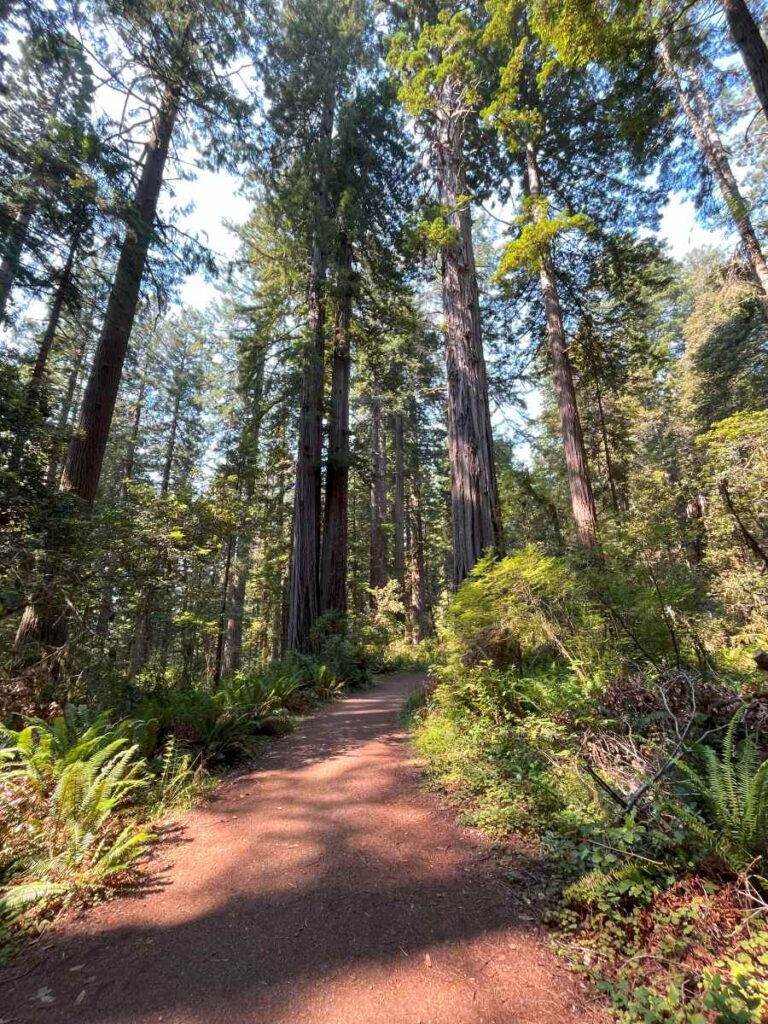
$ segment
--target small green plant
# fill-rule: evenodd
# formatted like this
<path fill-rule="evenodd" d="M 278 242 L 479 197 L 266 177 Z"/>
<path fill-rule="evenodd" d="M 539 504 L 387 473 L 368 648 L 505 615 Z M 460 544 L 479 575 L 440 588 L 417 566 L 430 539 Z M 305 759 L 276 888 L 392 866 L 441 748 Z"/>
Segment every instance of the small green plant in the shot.
<path fill-rule="evenodd" d="M 182 748 L 174 736 L 169 736 L 161 753 L 153 765 L 154 773 L 151 795 L 155 812 L 160 813 L 172 807 L 187 806 L 192 802 L 199 791 L 205 776 L 202 770 L 202 764 L 199 758 L 195 759 L 189 751 Z"/>
<path fill-rule="evenodd" d="M 704 744 L 698 747 L 700 767 L 681 762 L 679 769 L 688 786 L 695 808 L 703 814 L 704 821 L 698 822 L 688 813 L 684 818 L 700 838 L 725 860 L 728 866 L 738 871 L 763 858 L 768 850 L 768 759 L 762 760 L 755 737 L 749 734 L 736 743 L 736 733 L 745 713 L 741 710 L 730 719 L 720 751 Z"/>

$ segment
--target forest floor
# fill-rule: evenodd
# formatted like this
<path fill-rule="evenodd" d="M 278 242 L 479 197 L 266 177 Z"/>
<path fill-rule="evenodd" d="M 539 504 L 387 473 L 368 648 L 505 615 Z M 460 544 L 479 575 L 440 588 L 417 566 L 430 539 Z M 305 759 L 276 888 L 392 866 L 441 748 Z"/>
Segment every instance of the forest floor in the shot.
<path fill-rule="evenodd" d="M 426 792 L 399 714 L 404 701 L 425 679 L 417 673 L 399 673 L 320 711 L 267 751 L 256 769 L 231 779 L 202 807 L 167 825 L 148 865 L 144 887 L 110 902 L 64 918 L 0 972 L 0 1024 L 74 1023 L 81 1024 L 183 1024 L 563 1024 L 598 1020 L 599 1010 L 548 949 L 531 907 L 542 869 L 534 860 L 509 883 L 492 846 L 476 833 L 458 828 L 436 794 Z"/>

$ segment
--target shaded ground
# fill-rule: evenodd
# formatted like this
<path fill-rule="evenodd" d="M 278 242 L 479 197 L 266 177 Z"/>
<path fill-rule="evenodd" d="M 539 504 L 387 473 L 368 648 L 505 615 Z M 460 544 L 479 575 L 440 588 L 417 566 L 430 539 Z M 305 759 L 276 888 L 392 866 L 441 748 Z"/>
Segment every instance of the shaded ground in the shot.
<path fill-rule="evenodd" d="M 157 849 L 151 890 L 92 909 L 61 924 L 0 973 L 0 1022 L 191 1024 L 562 1024 L 591 1019 L 582 993 L 543 944 L 482 841 L 456 828 L 433 794 L 423 793 L 398 716 L 404 698 L 424 680 L 415 673 L 393 675 L 374 689 L 328 707 L 270 749 L 257 770 L 222 786 L 216 798 L 186 818 L 175 836 Z"/>

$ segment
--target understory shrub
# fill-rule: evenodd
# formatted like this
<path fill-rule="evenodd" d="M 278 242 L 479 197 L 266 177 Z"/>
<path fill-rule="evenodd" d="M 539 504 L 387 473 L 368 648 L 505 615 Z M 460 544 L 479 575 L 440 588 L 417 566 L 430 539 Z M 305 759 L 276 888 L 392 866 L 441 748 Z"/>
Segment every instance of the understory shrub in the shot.
<path fill-rule="evenodd" d="M 610 1000 L 616 1020 L 628 1024 L 669 1021 L 690 1024 L 759 1024 L 768 1015 L 768 932 L 762 924 L 768 901 L 768 762 L 763 738 L 764 708 L 757 686 L 700 667 L 694 644 L 673 636 L 673 610 L 656 635 L 658 650 L 666 633 L 671 659 L 643 664 L 628 656 L 628 639 L 595 590 L 604 577 L 599 566 L 579 574 L 562 561 L 528 548 L 510 558 L 482 563 L 446 611 L 440 639 L 444 657 L 434 670 L 438 685 L 410 717 L 428 777 L 457 804 L 464 820 L 500 839 L 514 830 L 536 844 L 560 881 L 560 898 L 549 910 L 555 944 L 574 966 L 591 977 Z M 626 622 L 662 612 L 631 606 L 617 614 Z"/>

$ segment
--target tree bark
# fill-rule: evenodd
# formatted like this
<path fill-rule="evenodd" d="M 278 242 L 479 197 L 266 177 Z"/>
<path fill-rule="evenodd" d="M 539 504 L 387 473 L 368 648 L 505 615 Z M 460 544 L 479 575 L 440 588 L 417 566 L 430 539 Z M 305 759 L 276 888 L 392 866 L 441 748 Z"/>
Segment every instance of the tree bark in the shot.
<path fill-rule="evenodd" d="M 353 257 L 352 247 L 346 232 L 342 231 L 339 243 L 338 273 L 339 281 L 332 364 L 325 493 L 325 508 L 320 585 L 320 608 L 323 613 L 331 611 L 343 615 L 347 612 L 348 520 L 350 445 L 349 413 L 351 358 L 350 339 L 353 293 L 352 261 Z"/>
<path fill-rule="evenodd" d="M 553 363 L 555 393 L 561 425 L 568 483 L 579 546 L 589 553 L 597 549 L 597 519 L 570 360 L 565 335 L 555 273 L 550 254 L 546 250 L 539 259 L 539 276 L 546 321 L 546 327 Z M 541 205 L 542 199 L 537 156 L 534 144 L 529 141 L 526 145 L 526 159 L 528 191 L 533 203 L 533 216 L 537 221 L 547 215 Z"/>
<path fill-rule="evenodd" d="M 318 169 L 315 199 L 315 222 L 308 287 L 307 343 L 304 367 L 294 494 L 294 519 L 290 574 L 286 643 L 289 650 L 307 651 L 311 643 L 311 632 L 319 613 L 319 579 L 322 457 L 322 428 L 325 326 L 325 291 L 327 272 L 327 232 L 329 208 L 330 152 L 334 120 L 335 95 L 331 93 L 325 101 L 320 128 Z"/>
<path fill-rule="evenodd" d="M 469 574 L 485 551 L 501 552 L 501 525 L 494 460 L 487 377 L 482 342 L 478 288 L 473 246 L 471 216 L 466 197 L 468 192 L 464 159 L 464 124 L 456 83 L 449 77 L 443 85 L 443 103 L 433 146 L 433 152 L 440 195 L 450 226 L 455 230 L 455 242 L 445 247 L 442 254 L 442 292 L 446 352 L 448 405 L 448 442 L 450 463 L 453 531 L 453 579 L 456 586 Z"/>
<path fill-rule="evenodd" d="M 67 640 L 67 623 L 65 606 L 56 586 L 56 572 L 52 569 L 46 572 L 40 587 L 26 604 L 14 640 L 14 651 L 17 656 L 16 664 L 28 663 L 38 658 L 44 663 L 52 676 L 57 676 L 64 646 Z"/>
<path fill-rule="evenodd" d="M 223 656 L 219 678 L 225 678 L 239 670 L 242 660 L 242 642 L 246 591 L 250 565 L 251 546 L 252 538 L 243 531 L 236 539 L 232 566 L 227 578 L 228 588 L 226 602 L 226 620 L 223 643 Z"/>
<path fill-rule="evenodd" d="M 664 68 L 687 120 L 692 134 L 718 186 L 726 207 L 738 231 L 747 258 L 763 295 L 768 297 L 768 266 L 752 224 L 747 204 L 742 196 L 714 120 L 706 93 L 695 70 L 685 69 L 690 78 L 696 108 L 690 100 L 674 62 L 666 39 L 662 36 L 659 42 L 659 50 Z"/>
<path fill-rule="evenodd" d="M 755 20 L 745 0 L 720 0 L 725 14 L 732 40 L 740 52 L 766 119 L 768 119 L 768 48 L 762 36 L 759 26 Z"/>
<path fill-rule="evenodd" d="M 51 353 L 63 310 L 69 296 L 75 260 L 80 242 L 80 229 L 75 229 L 71 239 L 65 262 L 58 275 L 58 279 L 51 303 L 46 329 L 42 338 L 29 383 L 28 397 L 30 404 L 38 404 Z"/>
<path fill-rule="evenodd" d="M 26 243 L 30 224 L 36 205 L 36 197 L 30 192 L 24 199 L 8 234 L 4 248 L 3 260 L 0 264 L 0 325 L 5 321 L 7 304 L 17 276 L 20 264 L 21 254 Z"/>
<path fill-rule="evenodd" d="M 71 441 L 62 475 L 62 489 L 74 493 L 88 502 L 93 501 L 97 490 L 129 340 L 136 310 L 172 135 L 180 103 L 179 90 L 167 91 L 155 122 L 154 130 L 146 148 L 144 163 L 134 202 L 132 222 L 128 224 L 108 302 L 103 325 L 82 405 L 78 428 Z"/>
<path fill-rule="evenodd" d="M 76 405 L 75 400 L 75 395 L 86 352 L 88 337 L 87 330 L 83 330 L 72 362 L 67 382 L 67 388 L 61 404 L 56 427 L 56 437 L 59 442 L 63 439 Z M 53 490 L 59 475 L 61 454 L 59 450 L 52 457 L 47 468 L 46 479 L 46 485 L 48 489 Z"/>
<path fill-rule="evenodd" d="M 374 590 L 384 587 L 388 581 L 387 562 L 387 539 L 385 529 L 387 506 L 387 488 L 386 459 L 382 408 L 380 399 L 374 399 L 371 409 L 371 516 L 369 584 Z M 376 600 L 372 594 L 372 603 Z"/>
<path fill-rule="evenodd" d="M 133 479 L 135 466 L 135 460 L 148 381 L 149 349 L 147 352 L 139 383 L 139 389 L 136 400 L 124 472 L 124 476 L 121 487 L 121 491 L 123 499 L 127 498 L 128 486 Z"/>
<path fill-rule="evenodd" d="M 420 484 L 417 473 L 411 477 L 408 499 L 410 576 L 410 610 L 414 636 L 418 642 L 430 635 L 431 627 L 426 590 L 423 526 L 422 520 Z"/>
<path fill-rule="evenodd" d="M 392 416 L 393 443 L 394 455 L 392 520 L 393 528 L 393 562 L 394 574 L 402 590 L 404 588 L 405 572 L 405 519 L 404 496 L 404 456 L 403 415 L 398 412 Z"/>
<path fill-rule="evenodd" d="M 227 628 L 227 606 L 230 587 L 231 574 L 236 543 L 236 538 L 230 537 L 227 542 L 223 580 L 221 592 L 221 602 L 215 654 L 214 673 L 214 683 L 217 687 L 221 682 L 224 666 L 224 660 L 225 640 Z"/>

